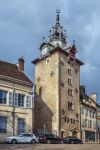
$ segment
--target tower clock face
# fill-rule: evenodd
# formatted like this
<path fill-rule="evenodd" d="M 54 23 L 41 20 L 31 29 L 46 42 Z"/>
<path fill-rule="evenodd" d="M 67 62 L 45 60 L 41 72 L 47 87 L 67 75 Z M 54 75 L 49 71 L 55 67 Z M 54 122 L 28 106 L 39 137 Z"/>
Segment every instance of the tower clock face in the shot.
<path fill-rule="evenodd" d="M 48 51 L 48 48 L 46 47 L 44 47 L 41 52 L 41 55 L 45 55 Z"/>

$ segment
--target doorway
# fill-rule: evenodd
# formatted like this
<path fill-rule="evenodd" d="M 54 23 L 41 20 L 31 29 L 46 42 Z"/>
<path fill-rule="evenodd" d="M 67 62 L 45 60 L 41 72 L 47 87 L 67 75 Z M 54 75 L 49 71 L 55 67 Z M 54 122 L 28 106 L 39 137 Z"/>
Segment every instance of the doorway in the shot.
<path fill-rule="evenodd" d="M 77 131 L 73 131 L 72 134 L 73 137 L 77 137 Z"/>

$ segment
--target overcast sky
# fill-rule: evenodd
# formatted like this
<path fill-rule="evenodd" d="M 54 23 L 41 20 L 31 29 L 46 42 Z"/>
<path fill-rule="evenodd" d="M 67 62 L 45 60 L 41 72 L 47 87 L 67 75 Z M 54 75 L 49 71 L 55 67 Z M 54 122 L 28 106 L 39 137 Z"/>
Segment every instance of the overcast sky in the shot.
<path fill-rule="evenodd" d="M 94 92 L 98 93 L 97 94 L 98 100 L 100 103 L 100 45 L 100 0 L 0 0 L 0 60 L 7 61 L 11 63 L 17 63 L 17 59 L 22 56 L 25 58 L 25 71 L 32 81 L 34 77 L 33 75 L 34 73 L 34 67 L 31 63 L 31 61 L 39 56 L 39 46 L 42 40 L 43 35 L 47 38 L 49 34 L 49 31 L 54 24 L 55 26 L 56 10 L 59 7 L 61 11 L 60 17 L 61 15 L 61 23 L 67 31 L 68 43 L 72 43 L 74 39 L 76 42 L 76 46 L 78 51 L 77 56 L 80 60 L 84 62 L 84 66 L 81 67 L 81 84 L 85 85 L 87 94 Z"/>

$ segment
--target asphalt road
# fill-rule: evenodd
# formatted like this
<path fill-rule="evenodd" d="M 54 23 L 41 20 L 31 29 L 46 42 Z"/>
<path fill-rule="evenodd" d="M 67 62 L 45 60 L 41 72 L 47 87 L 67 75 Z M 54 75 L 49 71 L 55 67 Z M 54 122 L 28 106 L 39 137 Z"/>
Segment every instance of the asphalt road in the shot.
<path fill-rule="evenodd" d="M 31 144 L 14 144 L 16 145 L 8 144 L 0 144 L 0 150 L 100 150 L 100 144 L 33 144 L 35 145 Z"/>

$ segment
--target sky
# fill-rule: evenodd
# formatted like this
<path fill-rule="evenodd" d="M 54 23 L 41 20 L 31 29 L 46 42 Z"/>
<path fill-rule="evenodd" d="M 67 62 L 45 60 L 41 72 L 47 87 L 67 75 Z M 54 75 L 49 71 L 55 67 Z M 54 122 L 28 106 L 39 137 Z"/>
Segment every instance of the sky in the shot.
<path fill-rule="evenodd" d="M 16 64 L 19 57 L 23 56 L 25 60 L 25 72 L 33 82 L 34 80 L 34 70 L 35 66 L 30 62 L 40 55 L 39 51 L 39 47 L 44 35 L 48 39 L 49 31 L 55 24 L 56 16 L 56 9 L 60 9 L 61 13 L 60 14 L 61 25 L 66 29 L 66 33 L 68 37 L 67 40 L 68 43 L 72 43 L 75 39 L 77 50 L 78 50 L 77 57 L 85 64 L 81 66 L 80 75 L 80 84 L 85 85 L 86 87 L 86 92 L 89 96 L 89 94 L 95 92 L 97 93 L 97 101 L 100 102 L 100 45 L 100 0 L 43 0 L 0 0 L 0 59 L 12 63 Z"/>

